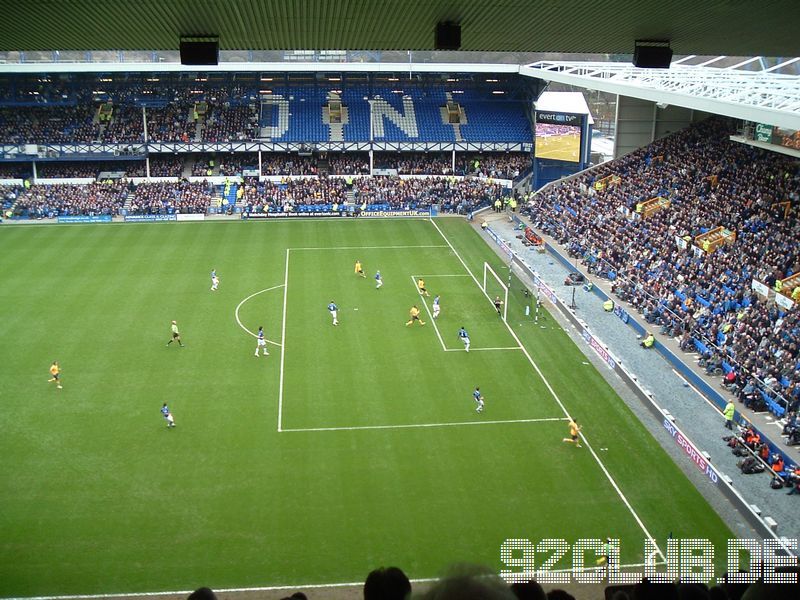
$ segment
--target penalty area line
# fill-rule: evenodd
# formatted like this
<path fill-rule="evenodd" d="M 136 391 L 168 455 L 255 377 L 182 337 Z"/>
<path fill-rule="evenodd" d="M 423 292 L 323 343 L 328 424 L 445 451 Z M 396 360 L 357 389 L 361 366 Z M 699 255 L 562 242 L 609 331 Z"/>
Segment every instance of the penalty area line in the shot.
<path fill-rule="evenodd" d="M 514 350 L 518 351 L 523 349 L 517 346 L 512 347 L 470 347 L 470 352 L 475 351 L 503 351 Z M 444 351 L 449 352 L 466 352 L 465 348 L 448 348 Z"/>
<path fill-rule="evenodd" d="M 354 426 L 332 427 L 282 429 L 282 432 L 312 432 L 335 431 L 378 430 L 449 427 L 479 425 L 505 424 L 526 423 L 553 422 L 562 422 L 570 420 L 565 417 L 550 417 L 546 418 L 522 419 L 475 421 L 432 423 L 388 425 Z"/>
<path fill-rule="evenodd" d="M 399 249 L 430 248 L 446 248 L 446 245 L 394 245 L 396 246 L 387 245 L 385 246 L 340 246 L 318 247 L 293 247 L 288 249 L 293 251 L 300 250 L 307 250 L 311 251 L 316 250 L 359 250 L 382 249 Z"/>
<path fill-rule="evenodd" d="M 235 318 L 239 326 L 247 333 L 252 336 L 258 338 L 257 334 L 248 329 L 241 321 L 239 315 L 240 308 L 249 300 L 257 295 L 283 287 L 286 284 L 281 284 L 276 286 L 275 286 L 258 291 L 250 295 L 241 301 L 237 306 L 235 310 Z M 267 344 L 268 343 L 282 348 L 282 344 L 271 340 L 266 340 Z"/>
<path fill-rule="evenodd" d="M 461 274 L 430 274 L 418 275 L 415 277 L 424 278 L 429 278 L 450 277 L 469 277 L 471 276 L 465 273 Z"/>

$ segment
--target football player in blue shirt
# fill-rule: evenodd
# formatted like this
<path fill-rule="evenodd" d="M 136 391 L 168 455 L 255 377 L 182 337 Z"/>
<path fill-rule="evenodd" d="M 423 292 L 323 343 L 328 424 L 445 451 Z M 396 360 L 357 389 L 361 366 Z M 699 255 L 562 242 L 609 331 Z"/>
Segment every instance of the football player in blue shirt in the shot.
<path fill-rule="evenodd" d="M 218 289 L 219 281 L 218 277 L 217 277 L 215 269 L 212 269 L 211 274 L 211 291 L 215 291 Z"/>
<path fill-rule="evenodd" d="M 338 308 L 336 304 L 332 301 L 331 301 L 327 307 L 332 317 L 333 323 L 334 326 L 338 325 L 338 320 L 337 316 L 338 312 Z"/>
<path fill-rule="evenodd" d="M 259 355 L 259 349 L 263 347 L 263 355 L 268 356 L 269 354 L 267 347 L 263 329 L 263 326 L 260 326 L 258 330 L 257 337 L 257 347 L 254 354 L 257 358 Z"/>
<path fill-rule="evenodd" d="M 174 419 L 166 403 L 163 403 L 161 410 L 163 416 L 167 422 L 167 428 L 171 428 L 175 427 Z"/>
<path fill-rule="evenodd" d="M 470 341 L 469 335 L 463 326 L 458 330 L 458 337 L 461 339 L 465 346 L 465 351 L 469 353 Z"/>
<path fill-rule="evenodd" d="M 480 392 L 479 387 L 476 387 L 473 393 L 473 397 L 477 403 L 476 412 L 481 413 L 484 407 L 484 398 Z"/>
<path fill-rule="evenodd" d="M 434 319 L 437 319 L 440 313 L 440 297 L 438 294 L 434 297 L 433 304 L 433 315 L 432 315 Z"/>
<path fill-rule="evenodd" d="M 383 284 L 382 278 L 380 272 L 381 271 L 377 271 L 374 277 L 376 281 L 376 289 L 380 289 Z"/>

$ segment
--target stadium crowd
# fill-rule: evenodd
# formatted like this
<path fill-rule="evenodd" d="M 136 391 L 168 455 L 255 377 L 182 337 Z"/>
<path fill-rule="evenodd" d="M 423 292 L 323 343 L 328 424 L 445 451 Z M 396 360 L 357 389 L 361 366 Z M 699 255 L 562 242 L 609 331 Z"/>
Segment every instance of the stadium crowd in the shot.
<path fill-rule="evenodd" d="M 31 168 L 30 163 L 2 163 L 0 166 L 0 179 L 23 179 L 29 177 L 31 173 Z"/>
<path fill-rule="evenodd" d="M 496 184 L 490 184 L 478 179 L 458 179 L 443 177 L 433 177 L 421 179 L 400 179 L 392 177 L 377 177 L 355 181 L 356 201 L 369 204 L 388 204 L 394 209 L 401 208 L 415 202 L 423 207 L 440 202 L 443 211 L 465 214 L 480 206 L 487 205 L 506 194 L 506 189 Z"/>
<path fill-rule="evenodd" d="M 339 175 L 369 175 L 370 171 L 368 154 L 360 153 L 349 153 L 345 154 L 329 154 L 327 158 L 328 162 L 328 173 Z"/>
<path fill-rule="evenodd" d="M 569 252 L 587 265 L 590 272 L 612 280 L 612 292 L 635 308 L 664 335 L 681 338 L 681 349 L 700 352 L 708 374 L 729 374 L 729 387 L 740 392 L 749 382 L 755 385 L 763 405 L 778 401 L 787 410 L 796 411 L 800 402 L 799 311 L 789 311 L 763 299 L 750 288 L 753 278 L 773 288 L 777 282 L 800 270 L 800 246 L 797 242 L 798 212 L 787 209 L 800 201 L 800 170 L 796 162 L 727 140 L 735 124 L 715 117 L 655 142 L 624 157 L 551 188 L 534 197 L 527 209 L 537 226 L 569 247 Z M 692 244 L 695 237 L 720 226 L 735 233 L 735 240 L 708 252 Z M 667 198 L 673 205 L 644 216 L 642 203 L 657 197 Z M 613 174 L 619 177 L 616 183 L 604 180 Z M 800 288 L 794 288 L 793 296 L 800 299 Z"/>
<path fill-rule="evenodd" d="M 45 185 L 35 185 L 28 188 L 18 188 L 14 194 L 16 202 L 15 213 L 27 213 L 30 218 L 45 218 L 57 216 L 82 215 L 96 216 L 101 215 L 117 215 L 128 197 L 128 186 L 119 183 L 97 183 L 78 185 L 61 184 Z"/>
<path fill-rule="evenodd" d="M 96 178 L 101 172 L 125 172 L 126 177 L 145 176 L 145 161 L 55 161 L 51 162 L 37 162 L 37 178 Z"/>
<path fill-rule="evenodd" d="M 563 125 L 544 123 L 537 123 L 535 130 L 537 136 L 547 137 L 552 136 L 580 135 L 580 127 L 571 125 Z"/>
<path fill-rule="evenodd" d="M 196 139 L 196 123 L 192 117 L 192 109 L 186 104 L 171 104 L 161 108 L 155 108 L 147 110 L 147 122 L 148 140 L 155 142 L 174 142 L 187 143 Z"/>
<path fill-rule="evenodd" d="M 129 212 L 133 214 L 162 214 L 185 213 L 205 213 L 211 204 L 214 191 L 212 186 L 205 182 L 198 182 L 194 183 L 183 180 L 177 183 L 173 182 L 161 183 L 143 183 L 137 186 L 131 200 Z"/>
<path fill-rule="evenodd" d="M 150 177 L 179 177 L 183 174 L 184 158 L 185 155 L 177 154 L 172 155 L 168 154 L 152 154 L 149 156 L 150 168 Z M 126 173 L 127 176 L 135 176 L 128 173 Z M 140 176 L 144 176 L 143 172 Z"/>
<path fill-rule="evenodd" d="M 260 181 L 254 177 L 245 177 L 238 191 L 245 212 L 278 212 L 295 210 L 299 207 L 313 207 L 317 210 L 333 210 L 332 204 L 344 210 L 346 202 L 360 210 L 412 210 L 440 203 L 442 211 L 466 214 L 479 207 L 490 204 L 507 193 L 504 187 L 476 178 L 459 179 L 440 177 L 404 179 L 395 176 L 350 179 L 346 177 L 312 177 L 274 181 Z M 129 214 L 206 213 L 215 199 L 222 196 L 223 186 L 211 184 L 205 181 L 192 183 L 186 180 L 166 182 L 142 182 L 137 185 L 128 179 L 114 182 L 100 182 L 86 185 L 40 184 L 23 187 L 3 186 L 0 190 L 3 196 L 15 200 L 14 215 L 36 219 L 70 215 L 119 215 L 124 207 Z M 167 155 L 151 162 L 151 172 L 174 172 L 181 168 L 180 156 Z M 86 167 L 91 173 L 95 167 Z"/>
<path fill-rule="evenodd" d="M 200 177 L 215 175 L 232 176 L 241 175 L 244 168 L 257 169 L 258 159 L 256 153 L 221 153 L 217 154 L 150 154 L 150 174 L 154 177 L 179 177 L 183 175 L 184 160 L 189 157 L 193 160 L 191 172 L 193 176 Z M 337 175 L 369 175 L 369 159 L 366 153 L 332 153 L 323 158 L 285 153 L 262 153 L 262 175 L 269 176 L 302 175 L 316 175 L 320 172 L 319 161 L 327 162 L 327 173 Z M 496 154 L 487 153 L 468 157 L 457 155 L 456 175 L 475 175 L 490 178 L 513 179 L 530 164 L 530 156 L 519 153 Z M 441 153 L 376 153 L 374 163 L 376 169 L 395 169 L 401 175 L 453 175 L 451 155 Z M 125 170 L 128 177 L 145 177 L 144 162 L 128 161 L 123 169 L 110 163 L 101 165 L 101 161 L 56 161 L 37 164 L 39 177 L 91 177 L 104 170 Z M 165 141 L 181 128 L 181 119 L 177 119 L 174 130 L 160 120 L 153 124 L 153 141 Z M 10 177 L 31 171 L 29 162 L 0 165 L 0 177 Z M 181 133 L 188 141 L 189 129 Z M 165 126 L 168 132 L 162 140 Z"/>
<path fill-rule="evenodd" d="M 476 179 L 470 180 L 457 180 L 448 178 L 404 179 L 388 177 L 358 178 L 349 183 L 346 178 L 299 179 L 282 182 L 253 182 L 245 183 L 243 197 L 246 212 L 291 212 L 297 205 L 319 206 L 322 211 L 324 206 L 336 204 L 342 210 L 348 201 L 363 210 L 409 210 L 428 207 L 435 203 L 441 203 L 443 211 L 465 214 L 480 206 L 488 204 L 505 193 L 505 188 Z"/>
<path fill-rule="evenodd" d="M 457 174 L 471 174 L 489 178 L 509 179 L 513 180 L 531 166 L 532 160 L 530 154 L 515 152 L 507 153 L 487 153 L 467 156 L 459 155 L 457 162 Z"/>
<path fill-rule="evenodd" d="M 444 153 L 404 153 L 402 154 L 377 154 L 374 159 L 375 168 L 394 169 L 400 174 L 406 174 L 417 175 L 421 174 L 444 175 L 453 175 L 452 156 Z"/>
<path fill-rule="evenodd" d="M 243 169 L 258 169 L 258 156 L 254 153 L 230 153 L 226 154 L 220 154 L 218 162 L 219 166 L 219 175 L 230 176 L 242 175 Z"/>
<path fill-rule="evenodd" d="M 198 114 L 195 110 L 196 99 L 189 88 L 179 88 L 159 106 L 151 106 L 145 109 L 146 118 L 140 105 L 114 104 L 110 117 L 107 121 L 99 117 L 99 110 L 103 102 L 96 98 L 82 95 L 72 104 L 57 103 L 45 106 L 26 106 L 0 107 L 0 144 L 89 143 L 94 142 L 117 143 L 139 143 L 144 141 L 145 121 L 147 125 L 148 140 L 158 142 L 194 142 L 199 130 L 201 140 L 208 142 L 229 142 L 256 138 L 258 131 L 258 117 L 254 104 L 232 104 L 221 100 L 208 106 L 207 115 Z M 136 96 L 136 89 L 120 93 L 115 97 L 126 99 Z M 207 91 L 204 97 L 212 94 Z"/>
<path fill-rule="evenodd" d="M 294 175 L 316 175 L 318 172 L 316 159 L 309 156 L 299 156 L 295 154 L 284 154 L 262 154 L 262 162 L 261 173 L 265 176 Z"/>
<path fill-rule="evenodd" d="M 245 105 L 234 106 L 224 105 L 219 107 L 214 107 L 205 119 L 202 136 L 203 141 L 212 143 L 240 141 L 253 139 L 257 137 L 258 119 L 255 106 Z"/>

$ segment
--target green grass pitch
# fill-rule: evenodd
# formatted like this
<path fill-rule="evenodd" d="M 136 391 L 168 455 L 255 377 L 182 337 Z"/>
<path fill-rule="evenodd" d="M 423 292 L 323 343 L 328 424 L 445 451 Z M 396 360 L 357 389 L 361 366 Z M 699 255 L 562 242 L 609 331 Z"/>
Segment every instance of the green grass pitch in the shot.
<path fill-rule="evenodd" d="M 505 266 L 465 221 L 447 218 L 435 220 L 375 220 L 13 227 L 0 232 L 3 265 L 0 400 L 0 596 L 133 592 L 362 581 L 375 566 L 396 564 L 414 578 L 433 577 L 452 562 L 474 561 L 501 570 L 500 547 L 505 539 L 621 537 L 623 563 L 641 563 L 644 533 L 634 514 L 663 547 L 666 536 L 709 538 L 721 549 L 730 531 L 561 329 L 536 327 L 524 317 L 518 289 L 510 297 L 508 321 L 527 355 L 479 288 L 484 260 L 502 274 Z M 552 394 L 583 424 L 586 438 L 633 511 L 625 503 L 589 449 L 561 443 L 567 432 L 565 414 Z M 270 340 L 270 357 L 253 357 L 256 343 L 251 334 L 261 324 Z M 177 320 L 186 347 L 166 346 L 171 319 Z M 62 364 L 63 390 L 46 382 L 53 359 Z M 167 401 L 178 426 L 168 431 L 158 409 Z M 410 306 L 419 305 L 425 325 L 405 326 Z M 429 311 L 434 293 L 441 294 L 442 312 L 434 327 Z M 479 385 L 486 399 L 485 412 L 477 415 L 471 394 Z M 455 332 L 463 325 L 471 334 L 472 350 L 467 355 Z M 326 306 L 332 299 L 339 305 L 339 327 L 333 327 Z M 414 277 L 423 276 L 432 297 L 420 299 Z M 218 271 L 221 289 L 210 292 L 210 269 Z M 363 261 L 368 278 L 353 273 L 355 259 Z M 375 269 L 383 273 L 384 287 L 375 290 Z"/>

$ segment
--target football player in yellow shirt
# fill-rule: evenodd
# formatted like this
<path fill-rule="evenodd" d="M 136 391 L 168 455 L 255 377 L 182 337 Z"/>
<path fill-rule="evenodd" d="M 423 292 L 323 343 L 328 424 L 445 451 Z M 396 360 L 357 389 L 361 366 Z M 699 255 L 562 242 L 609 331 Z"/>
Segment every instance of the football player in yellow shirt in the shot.
<path fill-rule="evenodd" d="M 409 314 L 410 318 L 406 325 L 407 326 L 412 325 L 415 320 L 419 322 L 422 327 L 426 324 L 419 317 L 420 312 L 417 306 L 415 304 L 410 310 Z"/>
<path fill-rule="evenodd" d="M 60 367 L 57 361 L 54 361 L 51 366 L 49 370 L 52 377 L 47 382 L 55 382 L 58 389 L 63 389 L 60 380 Z"/>
<path fill-rule="evenodd" d="M 563 438 L 562 442 L 575 443 L 576 447 L 580 448 L 581 446 L 579 438 L 579 433 L 581 428 L 578 424 L 576 419 L 570 419 L 568 426 L 570 433 L 570 438 Z"/>
<path fill-rule="evenodd" d="M 425 286 L 425 284 L 424 280 L 420 278 L 417 283 L 420 295 L 429 296 L 429 294 Z"/>
<path fill-rule="evenodd" d="M 354 271 L 355 274 L 360 275 L 364 278 L 366 278 L 361 262 L 358 259 L 355 264 Z"/>

